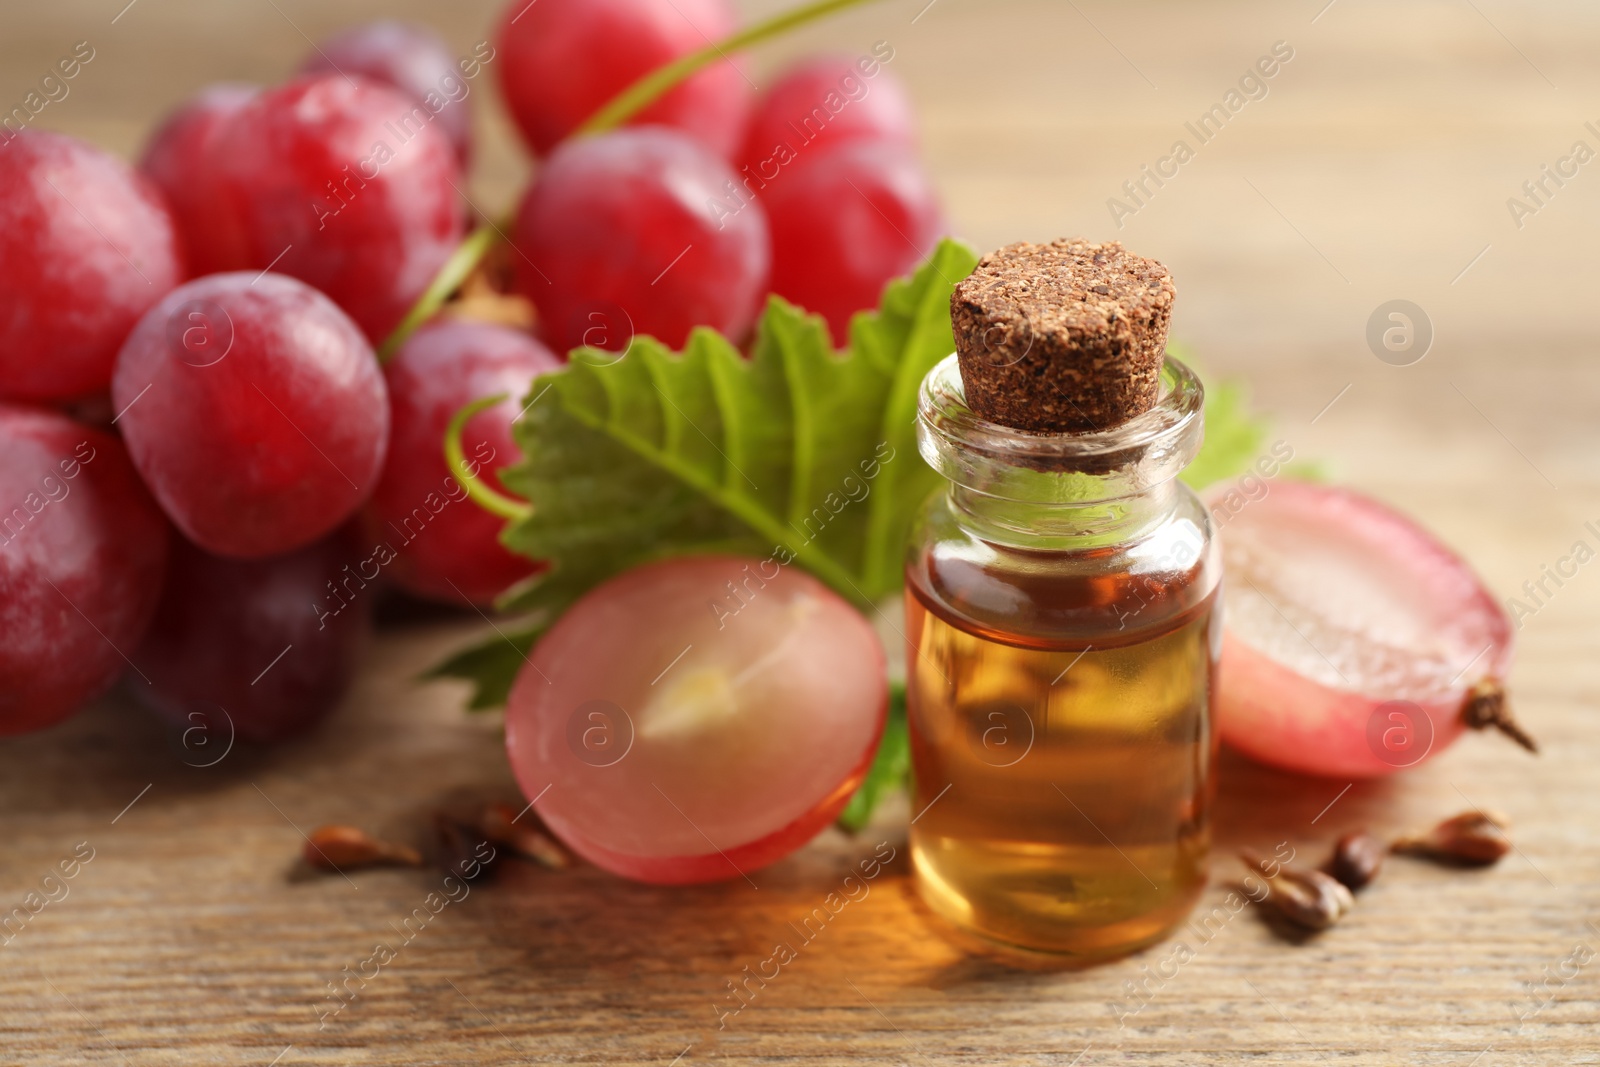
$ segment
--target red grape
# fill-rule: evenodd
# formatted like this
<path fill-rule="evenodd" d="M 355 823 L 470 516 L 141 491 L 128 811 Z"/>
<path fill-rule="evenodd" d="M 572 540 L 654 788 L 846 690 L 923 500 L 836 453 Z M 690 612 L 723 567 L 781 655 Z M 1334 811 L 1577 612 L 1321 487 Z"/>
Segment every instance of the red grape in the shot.
<path fill-rule="evenodd" d="M 135 659 L 150 684 L 132 689 L 160 713 L 193 731 L 184 740 L 193 755 L 222 755 L 229 738 L 268 743 L 301 732 L 323 718 L 342 698 L 354 676 L 358 652 L 370 615 L 372 592 L 366 588 L 377 573 L 377 562 L 362 557 L 352 536 L 343 532 L 287 555 L 246 561 L 217 558 L 177 538 L 158 610 Z"/>
<path fill-rule="evenodd" d="M 1224 741 L 1254 758 L 1305 773 L 1357 778 L 1385 774 L 1420 762 L 1448 746 L 1464 731 L 1463 709 L 1475 685 L 1504 681 L 1512 658 L 1512 626 L 1504 611 L 1464 562 L 1410 520 L 1350 490 L 1285 481 L 1272 483 L 1266 494 L 1227 508 L 1226 487 L 1212 491 L 1213 515 L 1217 517 L 1228 580 L 1228 608 L 1217 695 L 1219 730 Z"/>
<path fill-rule="evenodd" d="M 514 773 L 544 822 L 580 855 L 615 873 L 653 883 L 686 883 L 740 877 L 795 850 L 832 822 L 863 780 L 883 730 L 887 703 L 884 652 L 865 617 L 811 576 L 777 561 L 708 556 L 673 559 L 640 567 L 599 586 L 566 612 L 537 645 L 508 697 L 506 741 Z"/>
<path fill-rule="evenodd" d="M 681 346 L 693 325 L 709 325 L 737 341 L 752 325 L 765 289 L 769 262 L 769 240 L 763 208 L 730 199 L 733 170 L 684 135 L 661 127 L 640 127 L 570 142 L 551 156 L 520 205 L 512 237 L 518 254 L 512 257 L 518 288 L 536 304 L 547 340 L 561 353 L 584 343 L 615 350 L 625 348 L 634 333 L 649 334 L 670 345 Z"/>
<path fill-rule="evenodd" d="M 218 135 L 216 149 L 222 176 L 221 194 L 235 216 L 216 219 L 218 227 L 236 225 L 243 236 L 242 260 L 228 264 L 228 269 L 270 269 L 304 280 L 334 299 L 376 343 L 395 327 L 459 243 L 464 229 L 460 170 L 448 140 L 427 109 L 393 89 L 361 78 L 349 79 L 336 75 L 304 77 L 264 92 L 243 106 Z"/>
<path fill-rule="evenodd" d="M 158 601 L 167 551 L 168 527 L 139 480 L 120 441 L 108 433 L 86 428 L 56 413 L 0 404 L 0 735 L 23 733 L 59 722 L 110 685 L 126 667 Z"/>
<path fill-rule="evenodd" d="M 801 156 L 758 191 L 766 208 L 772 235 L 772 291 L 827 320 L 836 343 L 845 344 L 851 314 L 877 306 L 886 282 L 908 273 L 931 252 L 943 229 L 943 218 L 932 182 L 914 155 L 901 144 L 859 139 Z"/>
<path fill-rule="evenodd" d="M 301 73 L 361 75 L 399 90 L 418 103 L 427 102 L 450 140 L 463 169 L 470 158 L 472 130 L 471 112 L 464 100 L 469 90 L 446 43 L 430 29 L 415 24 L 386 19 L 351 27 L 322 42 L 308 57 L 301 68 Z"/>
<path fill-rule="evenodd" d="M 852 140 L 867 139 L 890 141 L 914 148 L 916 142 L 914 108 L 904 85 L 874 57 L 817 56 L 794 65 L 765 93 L 754 112 L 741 157 L 750 174 L 771 182 L 787 159 Z"/>
<path fill-rule="evenodd" d="M 215 554 L 246 558 L 276 555 L 315 541 L 345 521 L 373 491 L 382 466 L 389 429 L 388 403 L 382 374 L 371 349 L 353 322 L 320 292 L 281 274 L 240 272 L 200 278 L 173 291 L 142 318 L 122 349 L 113 381 L 113 399 L 133 462 L 173 522 L 194 542 Z"/>
<path fill-rule="evenodd" d="M 501 88 L 513 117 L 536 154 L 546 154 L 602 106 L 648 72 L 730 34 L 736 19 L 726 0 L 510 0 L 497 35 Z M 633 118 L 632 123 L 677 126 L 726 159 L 737 150 L 750 107 L 750 90 L 743 74 L 731 61 L 720 61 L 703 69 Z"/>
<path fill-rule="evenodd" d="M 0 335 L 0 397 L 34 400 L 68 400 L 106 388 L 119 345 L 142 313 L 181 281 L 185 271 L 174 222 L 158 190 L 124 163 L 81 141 L 55 133 L 25 130 L 0 146 Z"/>
<path fill-rule="evenodd" d="M 470 401 L 503 393 L 507 401 L 475 415 L 463 430 L 463 452 L 492 486 L 498 480 L 494 472 L 520 457 L 510 431 L 534 376 L 561 366 L 561 361 L 538 341 L 516 330 L 480 322 L 448 321 L 422 328 L 408 340 L 385 369 L 391 401 L 392 438 L 383 476 L 366 511 L 368 533 L 392 546 L 398 555 L 386 570 L 400 586 L 417 595 L 446 602 L 490 604 L 498 594 L 533 571 L 534 563 L 503 548 L 497 539 L 505 522 L 473 504 L 444 464 L 442 440 L 451 418 Z"/>
<path fill-rule="evenodd" d="M 261 91 L 257 86 L 231 83 L 220 83 L 207 87 L 173 111 L 150 137 L 139 164 L 141 171 L 165 193 L 183 239 L 188 267 L 194 277 L 215 272 L 246 261 L 242 237 L 233 214 L 222 198 L 215 145 L 217 137 L 234 115 Z"/>

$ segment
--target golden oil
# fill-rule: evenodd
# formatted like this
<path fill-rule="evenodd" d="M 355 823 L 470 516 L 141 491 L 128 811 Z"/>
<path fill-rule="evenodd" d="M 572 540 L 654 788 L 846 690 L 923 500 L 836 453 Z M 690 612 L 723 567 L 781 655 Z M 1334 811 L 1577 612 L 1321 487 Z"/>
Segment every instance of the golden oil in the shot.
<path fill-rule="evenodd" d="M 1213 616 L 1208 603 L 1171 625 L 1122 645 L 1028 647 L 972 632 L 938 615 L 913 591 L 906 598 L 916 697 L 910 713 L 916 781 L 912 853 L 925 898 L 933 909 L 974 934 L 1005 945 L 1090 958 L 1119 954 L 1157 939 L 1187 916 L 1205 883 L 1211 742 L 1208 713 Z"/>

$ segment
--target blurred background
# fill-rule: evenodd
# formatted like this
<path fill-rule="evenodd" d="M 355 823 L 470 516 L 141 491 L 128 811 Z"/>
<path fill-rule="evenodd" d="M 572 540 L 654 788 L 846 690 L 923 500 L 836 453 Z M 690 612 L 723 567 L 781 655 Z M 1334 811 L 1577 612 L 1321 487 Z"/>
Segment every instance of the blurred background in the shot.
<path fill-rule="evenodd" d="M 984 250 L 1013 240 L 1072 235 L 1115 239 L 1171 265 L 1181 293 L 1172 331 L 1210 371 L 1247 376 L 1261 405 L 1278 414 L 1298 454 L 1333 459 L 1342 477 L 1423 499 L 1448 537 L 1471 523 L 1530 537 L 1528 494 L 1548 504 L 1551 484 L 1561 487 L 1559 510 L 1576 520 L 1594 500 L 1592 411 L 1600 370 L 1588 351 L 1600 308 L 1591 298 L 1600 180 L 1582 168 L 1538 208 L 1522 189 L 1584 139 L 1600 151 L 1600 67 L 1600 7 L 1574 0 L 1527 3 L 1508 0 L 1307 0 L 1107 3 L 1088 0 L 886 0 L 812 26 L 743 60 L 757 85 L 788 56 L 823 48 L 858 54 L 885 40 L 918 105 L 925 153 L 957 234 Z M 401 0 L 327 4 L 293 0 L 64 0 L 46 5 L 7 5 L 0 45 L 0 101 L 18 101 L 75 41 L 90 40 L 97 58 L 35 122 L 85 137 L 131 158 L 163 113 L 200 87 L 217 79 L 274 83 L 292 72 L 315 39 L 376 16 L 412 19 L 434 27 L 460 55 L 491 35 L 501 4 L 478 0 L 441 5 Z M 512 204 L 531 169 L 489 78 L 472 93 L 480 146 L 472 176 L 473 200 L 491 211 Z M 1399 369 L 1374 359 L 1364 336 L 1370 315 L 1394 298 L 1415 302 L 1433 323 L 1433 348 L 1420 363 Z M 1276 47 L 1293 55 L 1208 143 L 1187 130 Z M 1196 153 L 1140 207 L 1123 188 L 1184 139 Z M 1441 461 L 1475 474 L 1478 493 L 1433 499 Z M 783 3 L 749 0 L 738 5 L 748 18 L 770 13 Z M 1513 218 L 1511 196 L 1538 210 Z M 1350 391 L 1310 425 L 1347 383 Z"/>

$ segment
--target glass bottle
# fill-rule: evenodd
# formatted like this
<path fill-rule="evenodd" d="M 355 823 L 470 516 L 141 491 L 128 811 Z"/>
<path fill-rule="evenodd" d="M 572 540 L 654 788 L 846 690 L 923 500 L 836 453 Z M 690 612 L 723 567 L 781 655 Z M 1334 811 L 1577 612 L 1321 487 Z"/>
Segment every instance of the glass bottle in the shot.
<path fill-rule="evenodd" d="M 920 891 L 934 912 L 988 943 L 1088 962 L 1129 952 L 1160 939 L 1184 919 L 1204 888 L 1216 749 L 1211 696 L 1220 643 L 1220 561 L 1206 508 L 1176 477 L 1197 452 L 1202 436 L 1202 387 L 1192 371 L 1169 356 L 1162 367 L 1160 399 L 1152 409 L 1110 429 L 1079 434 L 1033 434 L 986 421 L 968 409 L 954 354 L 927 374 L 918 399 L 921 455 L 951 483 L 928 502 L 912 538 L 907 572 L 908 712 L 915 785 L 910 843 Z"/>

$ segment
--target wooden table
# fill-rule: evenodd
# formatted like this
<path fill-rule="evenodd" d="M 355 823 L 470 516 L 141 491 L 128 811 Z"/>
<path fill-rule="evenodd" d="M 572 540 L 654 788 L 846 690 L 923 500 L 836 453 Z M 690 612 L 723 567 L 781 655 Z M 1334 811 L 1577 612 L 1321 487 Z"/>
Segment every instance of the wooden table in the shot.
<path fill-rule="evenodd" d="M 1301 780 L 1228 758 L 1217 829 L 1223 845 L 1289 843 L 1311 857 L 1352 826 L 1399 830 L 1480 803 L 1514 816 L 1518 851 L 1491 870 L 1466 874 L 1398 860 L 1342 926 L 1306 944 L 1287 944 L 1247 911 L 1120 1019 L 1114 1008 L 1171 947 L 1084 972 L 1030 972 L 965 955 L 938 936 L 904 876 L 905 805 L 894 805 L 857 841 L 831 834 L 747 883 L 669 890 L 631 885 L 587 868 L 555 874 L 522 867 L 443 910 L 319 1030 L 327 984 L 361 965 L 438 883 L 414 870 L 299 880 L 292 873 L 303 830 L 332 820 L 412 834 L 438 800 L 464 788 L 512 793 L 496 718 L 463 715 L 459 688 L 411 679 L 482 626 L 453 620 L 385 631 L 346 707 L 313 739 L 202 768 L 134 707 L 110 698 L 65 727 L 0 745 L 0 910 L 10 910 L 82 841 L 94 854 L 60 898 L 0 948 L 0 1061 L 9 1064 L 376 1064 L 798 1062 L 1103 1064 L 1400 1063 L 1457 1067 L 1600 1062 L 1600 963 L 1563 963 L 1600 950 L 1595 625 L 1600 569 L 1586 568 L 1524 624 L 1514 690 L 1522 716 L 1548 749 L 1536 760 L 1493 738 L 1471 738 L 1429 765 L 1385 783 Z M 1244 375 L 1298 456 L 1323 458 L 1340 478 L 1408 508 L 1476 562 L 1496 592 L 1510 597 L 1600 520 L 1594 244 L 1600 210 L 1600 164 L 1589 164 L 1517 228 L 1507 202 L 1600 120 L 1600 19 L 1591 3 L 1494 0 L 1307 0 L 1108 3 L 1103 0 L 891 0 L 812 31 L 778 51 L 823 44 L 855 51 L 887 39 L 923 108 L 925 147 L 958 228 L 980 246 L 1071 233 L 1116 237 L 1171 264 L 1181 290 L 1174 330 L 1214 373 Z M 464 51 L 491 26 L 491 4 L 144 1 L 73 0 L 0 16 L 0 97 L 17 100 L 75 40 L 90 39 L 97 57 L 39 121 L 130 153 L 166 106 L 209 80 L 281 78 L 313 38 L 360 17 L 393 12 L 435 23 Z M 716 1022 L 732 981 L 882 840 L 903 857 L 722 1030 Z M 1118 230 L 1107 204 L 1280 40 L 1295 57 Z M 1437 332 L 1428 357 L 1408 368 L 1380 363 L 1363 340 L 1369 314 L 1396 297 L 1421 304 Z M 526 171 L 499 111 L 484 109 L 480 203 L 507 204 Z M 1240 870 L 1220 847 L 1208 910 Z"/>

